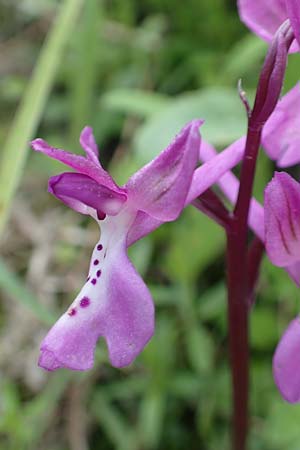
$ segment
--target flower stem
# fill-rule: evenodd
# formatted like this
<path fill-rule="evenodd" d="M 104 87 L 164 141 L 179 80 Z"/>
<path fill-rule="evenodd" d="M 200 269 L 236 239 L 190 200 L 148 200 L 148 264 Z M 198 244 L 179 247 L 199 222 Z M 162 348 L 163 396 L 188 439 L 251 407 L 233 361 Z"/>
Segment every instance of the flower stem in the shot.
<path fill-rule="evenodd" d="M 258 274 L 258 267 L 262 252 L 262 246 L 258 244 L 251 253 L 247 248 L 248 222 L 249 209 L 252 193 L 258 152 L 260 144 L 263 125 L 272 113 L 277 103 L 281 91 L 286 65 L 288 49 L 292 41 L 292 36 L 288 20 L 278 30 L 272 42 L 263 65 L 258 84 L 254 106 L 252 112 L 248 111 L 248 127 L 245 151 L 242 163 L 239 192 L 230 226 L 227 230 L 227 262 L 229 349 L 231 365 L 233 396 L 233 450 L 246 450 L 248 429 L 249 358 L 248 323 L 249 299 L 254 300 L 253 290 Z"/>
<path fill-rule="evenodd" d="M 253 129 L 249 125 L 244 158 L 241 173 L 241 181 L 239 193 L 230 229 L 227 229 L 227 268 L 228 302 L 229 348 L 232 378 L 233 398 L 233 450 L 245 450 L 246 446 L 248 427 L 248 402 L 249 380 L 249 354 L 248 331 L 248 301 L 249 295 L 247 273 L 247 251 L 248 215 L 254 179 L 256 162 L 261 136 L 261 128 Z"/>
<path fill-rule="evenodd" d="M 227 269 L 228 303 L 229 349 L 231 368 L 233 396 L 232 438 L 233 442 L 233 450 L 245 450 L 248 430 L 248 402 L 249 380 L 248 318 L 248 309 L 246 301 L 245 303 L 246 292 L 244 280 L 244 271 L 245 265 L 237 246 L 238 242 L 235 233 L 227 232 Z"/>

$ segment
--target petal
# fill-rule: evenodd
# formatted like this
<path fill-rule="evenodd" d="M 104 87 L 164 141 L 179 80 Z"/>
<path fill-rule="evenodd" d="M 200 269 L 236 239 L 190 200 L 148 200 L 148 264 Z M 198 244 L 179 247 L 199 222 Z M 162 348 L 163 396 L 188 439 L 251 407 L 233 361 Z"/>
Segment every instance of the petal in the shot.
<path fill-rule="evenodd" d="M 187 195 L 198 159 L 199 146 L 201 141 L 198 129 L 203 122 L 199 120 L 194 120 L 185 127 L 174 140 L 161 154 L 131 177 L 125 187 L 128 191 L 131 203 L 154 218 L 163 221 L 170 221 L 176 219 L 184 206 Z"/>
<path fill-rule="evenodd" d="M 64 367 L 75 370 L 87 370 L 93 366 L 95 345 L 100 335 L 106 339 L 111 363 L 116 367 L 122 367 L 131 363 L 142 350 L 152 336 L 154 329 L 154 308 L 149 290 L 127 257 L 125 245 L 126 234 L 116 219 L 109 218 L 111 224 L 110 233 L 105 232 L 105 226 L 100 239 L 93 252 L 88 280 L 68 311 L 62 316 L 49 332 L 42 344 L 39 365 L 48 370 L 54 370 Z M 104 224 L 110 222 L 105 219 Z"/>
<path fill-rule="evenodd" d="M 299 0 L 286 0 L 286 6 L 288 14 L 293 30 L 299 46 L 300 46 L 300 15 Z"/>
<path fill-rule="evenodd" d="M 276 349 L 273 360 L 273 373 L 276 384 L 284 399 L 289 402 L 292 403 L 300 402 L 300 318 L 296 317 L 289 325 L 282 337 Z"/>
<path fill-rule="evenodd" d="M 119 261 L 112 269 L 110 281 L 111 285 L 111 289 L 109 295 L 109 300 L 103 321 L 105 326 L 104 335 L 107 342 L 109 352 L 110 360 L 113 366 L 118 367 L 122 367 L 130 364 L 143 349 L 152 336 L 154 331 L 154 308 L 150 292 L 145 284 L 132 265 L 124 251 L 119 257 Z"/>
<path fill-rule="evenodd" d="M 100 165 L 99 160 L 99 152 L 98 147 L 94 138 L 92 128 L 87 126 L 82 130 L 80 137 L 80 144 L 85 151 L 88 159 L 92 161 L 96 164 Z"/>
<path fill-rule="evenodd" d="M 276 161 L 279 167 L 287 167 L 300 162 L 300 155 L 299 151 L 300 141 L 300 87 L 299 82 L 295 87 L 288 92 L 278 103 L 274 111 L 267 122 L 263 130 L 262 139 L 262 144 L 269 157 Z"/>
<path fill-rule="evenodd" d="M 108 173 L 102 168 L 100 164 L 95 162 L 80 155 L 70 153 L 58 148 L 51 147 L 47 142 L 42 139 L 38 138 L 31 142 L 32 148 L 36 151 L 41 152 L 52 158 L 57 160 L 67 165 L 75 170 L 80 173 L 87 175 L 92 178 L 99 183 L 106 186 L 111 189 L 115 191 L 121 193 L 125 191 L 118 187 Z"/>
<path fill-rule="evenodd" d="M 300 286 L 300 261 L 298 262 L 297 262 L 283 268 L 288 272 L 289 275 L 299 288 Z"/>
<path fill-rule="evenodd" d="M 264 225 L 265 215 L 263 206 L 255 199 L 253 197 L 251 201 L 248 221 L 250 227 L 253 231 L 261 240 L 263 243 L 265 240 L 265 223 Z M 232 172 L 228 171 L 219 179 L 217 183 L 220 187 L 222 191 L 228 199 L 233 205 L 235 204 L 239 188 L 239 181 L 235 175 Z M 217 154 L 216 150 L 209 144 L 202 140 L 201 147 L 201 160 L 206 162 L 215 157 Z M 300 262 L 297 262 L 290 265 L 284 267 L 284 268 L 295 283 L 300 287 Z"/>
<path fill-rule="evenodd" d="M 267 186 L 265 190 L 265 238 L 266 250 L 269 257 L 273 264 L 280 266 L 286 266 L 300 261 L 300 185 L 294 179 L 284 172 L 276 172 L 273 179 Z"/>
<path fill-rule="evenodd" d="M 134 221 L 129 230 L 127 237 L 127 247 L 128 247 L 143 237 L 147 235 L 159 227 L 163 222 L 150 216 L 142 211 L 138 211 L 137 215 Z"/>
<path fill-rule="evenodd" d="M 239 14 L 241 19 L 249 29 L 266 41 L 270 42 L 279 27 L 288 17 L 288 11 L 284 0 L 238 0 L 238 6 Z M 298 45 L 293 43 L 290 52 L 294 52 L 298 50 Z"/>
<path fill-rule="evenodd" d="M 93 179 L 83 174 L 66 172 L 50 178 L 48 190 L 52 194 L 69 206 L 78 212 L 85 214 L 90 214 L 90 208 L 108 215 L 117 215 L 128 198 L 124 193 L 119 193 L 112 190 L 105 186 L 98 183 Z"/>
<path fill-rule="evenodd" d="M 205 162 L 202 166 L 196 169 L 193 176 L 191 185 L 185 203 L 185 207 L 189 204 L 215 183 L 220 182 L 224 178 L 224 185 L 228 185 L 225 190 L 230 193 L 229 198 L 230 199 L 237 194 L 238 186 L 238 182 L 233 175 L 226 172 L 239 163 L 243 155 L 245 143 L 245 138 L 243 137 L 219 154 L 209 145 L 202 140 L 200 150 L 200 159 Z M 128 246 L 160 226 L 162 221 L 156 219 L 141 211 L 139 211 L 134 222 L 129 231 L 127 240 Z M 256 208 L 254 199 L 254 210 L 253 218 L 255 218 L 257 213 L 260 213 L 263 209 L 260 205 Z M 254 220 L 263 231 L 263 221 Z M 232 176 L 234 180 L 232 186 Z M 230 178 L 229 183 L 227 177 Z"/>
<path fill-rule="evenodd" d="M 243 156 L 245 144 L 245 138 L 243 137 L 221 152 L 217 154 L 214 158 L 210 158 L 200 167 L 195 170 L 193 177 L 191 186 L 186 200 L 186 204 L 190 203 L 194 200 L 206 190 L 214 184 L 219 181 L 220 177 L 240 162 Z M 200 158 L 201 160 L 202 148 L 202 144 L 200 150 Z"/>
<path fill-rule="evenodd" d="M 250 227 L 259 238 L 264 242 L 264 210 L 261 204 L 254 198 L 251 199 L 248 222 Z M 231 171 L 227 171 L 225 174 L 217 178 L 217 183 L 220 188 L 232 205 L 235 205 L 239 188 L 239 180 Z M 202 141 L 201 145 L 200 158 L 202 162 L 207 162 L 217 157 L 218 153 L 209 143 Z M 225 154 L 231 147 L 231 151 L 239 152 L 239 149 L 244 149 L 245 143 L 245 138 L 244 136 L 221 153 Z"/>

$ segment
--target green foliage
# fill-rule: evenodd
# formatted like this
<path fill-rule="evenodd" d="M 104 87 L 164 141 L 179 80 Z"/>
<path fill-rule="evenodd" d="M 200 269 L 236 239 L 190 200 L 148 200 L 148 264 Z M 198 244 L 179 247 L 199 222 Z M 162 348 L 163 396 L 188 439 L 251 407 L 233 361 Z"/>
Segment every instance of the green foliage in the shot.
<path fill-rule="evenodd" d="M 49 34 L 34 70 L 32 77 L 20 104 L 2 153 L 2 157 L 0 177 L 0 232 L 4 230 L 13 196 L 22 176 L 22 172 L 26 159 L 28 148 L 28 141 L 32 138 L 40 120 L 49 93 L 53 83 L 56 71 L 62 59 L 65 45 L 71 34 L 73 24 L 78 14 L 83 0 L 69 0 L 64 2 L 61 12 L 53 26 L 53 28 Z"/>

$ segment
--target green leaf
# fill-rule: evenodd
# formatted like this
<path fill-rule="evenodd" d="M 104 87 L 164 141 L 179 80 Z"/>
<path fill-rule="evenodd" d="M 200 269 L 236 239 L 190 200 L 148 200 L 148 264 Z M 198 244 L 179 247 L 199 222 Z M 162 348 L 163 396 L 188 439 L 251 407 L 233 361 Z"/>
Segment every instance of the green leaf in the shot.
<path fill-rule="evenodd" d="M 213 368 L 214 352 L 214 344 L 211 336 L 207 330 L 199 323 L 192 326 L 186 328 L 186 340 L 187 352 L 189 360 L 194 370 L 200 374 L 205 374 L 211 372 Z"/>
<path fill-rule="evenodd" d="M 10 296 L 33 312 L 35 316 L 48 325 L 52 325 L 56 319 L 55 315 L 48 311 L 29 290 L 23 283 L 16 274 L 9 269 L 0 258 L 0 288 Z"/>
<path fill-rule="evenodd" d="M 149 117 L 158 112 L 162 109 L 171 104 L 171 100 L 166 96 L 157 93 L 144 91 L 136 89 L 114 89 L 104 94 L 101 98 L 101 104 L 105 107 L 109 109 L 127 114 L 131 114 L 143 117 Z"/>
<path fill-rule="evenodd" d="M 78 142 L 78 134 L 81 129 L 88 124 L 92 125 L 92 121 L 95 114 L 96 104 L 94 100 L 94 89 L 98 76 L 97 65 L 99 56 L 99 47 L 101 44 L 99 34 L 99 28 L 103 28 L 102 13 L 102 4 L 97 0 L 88 0 L 83 10 L 82 19 L 76 34 L 73 38 L 75 42 L 74 55 L 74 64 L 71 65 L 69 74 L 70 82 L 70 107 L 71 142 Z"/>
<path fill-rule="evenodd" d="M 267 51 L 267 43 L 253 34 L 248 34 L 238 41 L 234 46 L 229 53 L 224 67 L 220 76 L 221 79 L 229 79 L 232 83 L 232 80 L 236 81 L 253 70 L 253 66 L 256 66 L 261 63 Z"/>
<path fill-rule="evenodd" d="M 162 263 L 162 269 L 167 272 L 170 278 L 175 281 L 187 281 L 191 282 L 197 278 L 201 272 L 223 252 L 224 244 L 224 236 L 221 228 L 195 209 L 190 207 L 182 213 L 181 220 L 173 224 L 170 228 L 170 247 Z"/>
<path fill-rule="evenodd" d="M 281 449 L 295 450 L 299 450 L 299 434 L 300 412 L 300 405 L 291 405 L 278 398 L 273 402 L 270 414 L 266 421 L 266 425 L 264 431 L 264 436 L 266 444 L 273 450 L 283 450 Z"/>
<path fill-rule="evenodd" d="M 134 443 L 134 434 L 126 419 L 114 405 L 110 403 L 105 394 L 98 389 L 93 397 L 91 408 L 92 413 L 101 426 L 103 431 L 108 437 L 113 444 L 116 450 L 133 450 L 137 447 Z"/>
<path fill-rule="evenodd" d="M 269 308 L 263 308 L 258 306 L 258 307 L 253 308 L 250 318 L 250 329 L 251 343 L 252 347 L 261 350 L 266 350 L 274 348 L 278 340 L 278 333 L 277 318 L 275 312 Z"/>
<path fill-rule="evenodd" d="M 54 81 L 57 69 L 62 60 L 64 49 L 70 38 L 71 34 L 82 4 L 84 0 L 66 0 L 62 5 L 61 10 L 48 35 L 42 49 L 33 73 L 18 109 L 5 144 L 3 149 L 2 158 L 0 169 L 0 234 L 1 234 L 8 219 L 9 212 L 14 195 L 20 181 L 27 156 L 29 147 L 28 142 L 32 137 L 36 130 L 40 120 L 50 91 Z"/>
<path fill-rule="evenodd" d="M 143 163 L 147 162 L 158 154 L 162 149 L 166 147 L 169 143 L 185 124 L 189 121 L 196 118 L 201 118 L 205 119 L 205 123 L 201 128 L 201 133 L 203 137 L 211 143 L 217 146 L 225 145 L 238 138 L 245 133 L 246 127 L 246 117 L 236 89 L 214 88 L 191 92 L 179 96 L 166 107 L 160 110 L 146 121 L 138 130 L 136 134 L 134 143 L 137 155 Z"/>
<path fill-rule="evenodd" d="M 161 391 L 151 390 L 146 393 L 140 405 L 139 416 L 139 430 L 140 438 L 143 444 L 142 446 L 148 449 L 157 448 L 160 440 L 164 424 L 164 418 L 166 407 L 166 399 L 164 393 Z"/>

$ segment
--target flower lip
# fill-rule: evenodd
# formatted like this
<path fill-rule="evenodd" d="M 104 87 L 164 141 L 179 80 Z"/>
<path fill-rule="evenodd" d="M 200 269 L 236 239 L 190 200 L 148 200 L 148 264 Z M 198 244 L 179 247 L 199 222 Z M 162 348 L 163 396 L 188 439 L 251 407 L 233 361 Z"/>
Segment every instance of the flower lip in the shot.
<path fill-rule="evenodd" d="M 76 371 L 82 371 L 91 369 L 93 364 L 87 365 L 84 368 L 74 360 L 72 364 L 69 360 L 67 364 L 58 358 L 58 354 L 44 346 L 42 346 L 40 350 L 40 354 L 38 362 L 38 366 L 50 372 L 60 369 L 65 368 L 70 369 Z"/>

